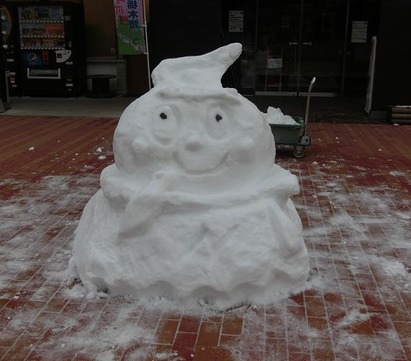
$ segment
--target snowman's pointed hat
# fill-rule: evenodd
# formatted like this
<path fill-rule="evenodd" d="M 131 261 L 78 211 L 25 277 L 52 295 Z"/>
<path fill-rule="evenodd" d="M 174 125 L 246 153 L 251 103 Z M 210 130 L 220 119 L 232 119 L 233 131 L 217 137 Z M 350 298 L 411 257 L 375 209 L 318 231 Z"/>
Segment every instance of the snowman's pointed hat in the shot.
<path fill-rule="evenodd" d="M 155 87 L 168 87 L 181 90 L 185 88 L 188 92 L 196 89 L 209 90 L 214 90 L 218 88 L 222 89 L 221 78 L 226 71 L 238 58 L 242 51 L 242 45 L 238 43 L 232 43 L 200 56 L 190 56 L 163 60 L 152 72 L 152 79 Z"/>

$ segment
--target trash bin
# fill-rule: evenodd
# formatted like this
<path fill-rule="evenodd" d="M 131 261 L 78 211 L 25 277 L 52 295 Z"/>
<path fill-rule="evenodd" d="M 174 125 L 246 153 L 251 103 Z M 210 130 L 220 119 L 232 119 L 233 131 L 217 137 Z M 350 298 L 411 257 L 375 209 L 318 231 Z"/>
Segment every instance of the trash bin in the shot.
<path fill-rule="evenodd" d="M 87 76 L 91 81 L 91 89 L 88 94 L 89 97 L 102 98 L 108 97 L 112 97 L 116 96 L 116 92 L 112 90 L 111 91 L 110 80 L 116 78 L 116 75 L 108 74 L 95 74 Z"/>

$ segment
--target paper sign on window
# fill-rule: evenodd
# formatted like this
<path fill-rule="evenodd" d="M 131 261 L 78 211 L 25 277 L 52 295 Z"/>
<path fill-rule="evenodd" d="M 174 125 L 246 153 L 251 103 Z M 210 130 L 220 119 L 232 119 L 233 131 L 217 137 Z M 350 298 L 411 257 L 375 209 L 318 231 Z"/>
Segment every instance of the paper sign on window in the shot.
<path fill-rule="evenodd" d="M 282 58 L 268 58 L 267 61 L 267 68 L 270 69 L 281 69 L 282 67 Z"/>
<path fill-rule="evenodd" d="M 244 11 L 229 11 L 229 32 L 243 32 L 244 30 Z"/>
<path fill-rule="evenodd" d="M 368 21 L 352 21 L 352 25 L 351 42 L 354 43 L 366 43 L 367 41 L 367 33 Z"/>

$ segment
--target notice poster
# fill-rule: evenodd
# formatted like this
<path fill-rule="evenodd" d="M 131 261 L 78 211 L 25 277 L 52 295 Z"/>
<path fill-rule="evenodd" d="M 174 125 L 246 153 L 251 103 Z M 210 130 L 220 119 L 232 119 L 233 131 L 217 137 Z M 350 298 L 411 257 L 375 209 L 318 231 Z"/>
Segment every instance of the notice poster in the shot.
<path fill-rule="evenodd" d="M 268 58 L 267 61 L 267 68 L 270 69 L 281 69 L 282 67 L 282 58 Z"/>
<path fill-rule="evenodd" d="M 366 43 L 367 41 L 367 33 L 368 21 L 352 21 L 352 25 L 351 40 L 352 43 Z"/>
<path fill-rule="evenodd" d="M 229 32 L 243 32 L 244 30 L 244 11 L 229 11 Z"/>
<path fill-rule="evenodd" d="M 114 0 L 114 7 L 116 22 L 118 49 L 119 54 L 124 55 L 132 55 L 146 53 L 146 44 L 143 25 L 144 25 L 144 15 L 143 0 Z"/>

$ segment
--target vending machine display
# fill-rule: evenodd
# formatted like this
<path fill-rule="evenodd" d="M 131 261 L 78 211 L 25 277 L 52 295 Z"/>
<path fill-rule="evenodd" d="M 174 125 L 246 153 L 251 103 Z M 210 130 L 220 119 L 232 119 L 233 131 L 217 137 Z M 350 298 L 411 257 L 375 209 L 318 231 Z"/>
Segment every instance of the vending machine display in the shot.
<path fill-rule="evenodd" d="M 60 5 L 25 5 L 18 6 L 19 39 L 22 85 L 22 95 L 37 96 L 77 96 L 85 92 L 86 84 L 86 75 L 83 43 L 82 39 L 84 38 L 82 9 L 78 4 L 65 3 Z"/>
<path fill-rule="evenodd" d="M 5 58 L 5 69 L 7 77 L 4 79 L 7 84 L 7 89 L 8 95 L 12 96 L 20 94 L 19 88 L 18 69 L 18 64 L 15 40 L 17 31 L 13 17 L 13 7 L 10 3 L 8 6 L 4 5 L 0 6 L 0 13 L 2 25 L 2 34 L 3 54 Z"/>

